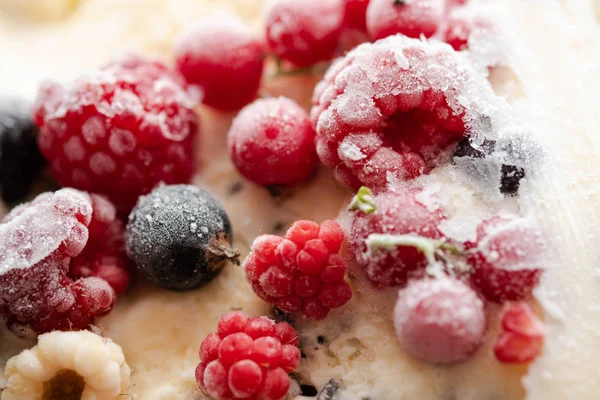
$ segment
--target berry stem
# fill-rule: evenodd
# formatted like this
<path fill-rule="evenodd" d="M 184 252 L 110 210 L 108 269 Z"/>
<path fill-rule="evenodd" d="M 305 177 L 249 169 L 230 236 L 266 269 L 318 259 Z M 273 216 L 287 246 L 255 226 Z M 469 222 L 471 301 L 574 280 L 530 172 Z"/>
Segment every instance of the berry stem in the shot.
<path fill-rule="evenodd" d="M 224 233 L 219 233 L 216 238 L 209 245 L 207 249 L 207 257 L 209 265 L 213 265 L 217 268 L 220 268 L 222 261 L 227 260 L 238 266 L 240 265 L 240 252 L 238 249 L 231 247 L 229 237 Z"/>
<path fill-rule="evenodd" d="M 367 250 L 368 254 L 372 254 L 373 251 L 378 248 L 383 248 L 392 249 L 401 246 L 408 246 L 413 247 L 421 251 L 425 256 L 430 264 L 436 263 L 435 255 L 443 241 L 426 238 L 425 237 L 408 234 L 403 235 L 383 234 L 370 234 L 367 238 L 365 242 L 367 246 Z"/>
<path fill-rule="evenodd" d="M 367 214 L 373 213 L 376 209 L 376 205 L 375 200 L 371 191 L 368 187 L 362 186 L 358 191 L 350 203 L 348 209 L 352 211 L 355 210 L 360 210 Z"/>

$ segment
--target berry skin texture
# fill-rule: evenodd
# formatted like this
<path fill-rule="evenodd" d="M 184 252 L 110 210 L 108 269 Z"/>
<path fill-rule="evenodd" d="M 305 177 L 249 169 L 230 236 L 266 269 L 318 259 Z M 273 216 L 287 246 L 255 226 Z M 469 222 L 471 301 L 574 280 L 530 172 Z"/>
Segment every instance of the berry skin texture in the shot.
<path fill-rule="evenodd" d="M 40 173 L 46 163 L 39 151 L 36 138 L 38 130 L 30 115 L 29 106 L 21 100 L 10 98 L 0 98 L 0 198 L 7 202 L 18 201 L 29 193 L 30 186 Z"/>
<path fill-rule="evenodd" d="M 530 222 L 523 218 L 504 216 L 498 216 L 482 222 L 477 228 L 477 243 L 469 243 L 470 250 L 468 260 L 474 270 L 471 276 L 472 282 L 488 300 L 499 303 L 509 300 L 521 300 L 529 298 L 537 285 L 543 271 L 545 248 L 540 232 Z"/>
<path fill-rule="evenodd" d="M 299 336 L 292 326 L 285 322 L 276 323 L 267 317 L 250 318 L 240 310 L 225 315 L 218 321 L 218 332 L 209 334 L 203 341 L 199 349 L 200 363 L 196 369 L 196 380 L 203 392 L 215 398 L 226 400 L 246 399 L 277 400 L 281 399 L 287 394 L 290 384 L 289 372 L 295 371 L 300 361 Z"/>
<path fill-rule="evenodd" d="M 373 40 L 378 40 L 392 35 L 399 34 L 414 38 L 419 38 L 422 34 L 426 37 L 431 37 L 438 29 L 443 17 L 445 4 L 445 0 L 371 0 L 368 6 L 366 16 L 366 23 L 368 32 Z"/>
<path fill-rule="evenodd" d="M 441 153 L 467 134 L 463 118 L 465 110 L 456 97 L 464 88 L 475 83 L 479 76 L 464 63 L 450 47 L 444 44 L 421 41 L 400 36 L 393 36 L 374 43 L 361 45 L 333 64 L 323 79 L 315 88 L 311 118 L 316 127 L 317 139 L 317 152 L 321 161 L 334 170 L 334 174 L 339 181 L 355 190 L 364 185 L 376 192 L 386 190 L 392 182 L 412 179 L 426 172 L 434 166 Z"/>
<path fill-rule="evenodd" d="M 440 239 L 445 238 L 438 227 L 445 218 L 441 209 L 432 210 L 418 200 L 419 191 L 415 190 L 404 189 L 396 192 L 388 192 L 375 196 L 376 211 L 368 214 L 359 210 L 354 213 L 349 237 L 350 247 L 356 259 L 357 264 L 364 269 L 367 278 L 375 287 L 382 288 L 390 286 L 403 286 L 411 276 L 420 274 L 427 265 L 427 259 L 423 252 L 412 246 L 396 246 L 392 248 L 382 246 L 369 250 L 367 244 L 370 234 L 407 235 L 415 235 L 431 239 Z"/>
<path fill-rule="evenodd" d="M 80 399 L 117 400 L 125 395 L 129 387 L 130 369 L 126 362 L 122 349 L 110 339 L 88 331 L 66 332 L 54 331 L 39 336 L 37 345 L 11 358 L 6 364 L 5 375 L 6 388 L 2 392 L 2 400 Z"/>
<path fill-rule="evenodd" d="M 247 278 L 256 294 L 265 301 L 275 304 L 278 308 L 287 313 L 299 313 L 312 320 L 320 320 L 325 318 L 331 309 L 338 308 L 349 302 L 352 296 L 352 290 L 345 280 L 346 264 L 338 254 L 345 235 L 340 226 L 334 221 L 326 221 L 320 225 L 311 221 L 301 220 L 294 223 L 283 238 L 272 235 L 263 235 L 256 238 L 246 259 L 243 264 Z"/>
<path fill-rule="evenodd" d="M 128 214 L 140 195 L 147 193 L 159 182 L 172 183 L 187 183 L 195 170 L 195 143 L 199 124 L 197 116 L 193 109 L 196 103 L 184 88 L 184 81 L 179 75 L 160 63 L 135 56 L 129 56 L 106 65 L 90 75 L 83 76 L 66 86 L 48 82 L 40 88 L 34 109 L 36 123 L 41 128 L 38 142 L 41 151 L 49 163 L 53 174 L 59 184 L 105 195 L 116 205 L 121 215 Z"/>
<path fill-rule="evenodd" d="M 213 279 L 220 271 L 228 259 L 236 263 L 239 252 L 231 247 L 232 235 L 230 221 L 221 204 L 205 190 L 191 185 L 158 186 L 150 194 L 141 197 L 131 214 L 126 229 L 126 246 L 128 254 L 138 270 L 148 279 L 160 287 L 171 290 L 189 290 L 203 286 Z"/>
<path fill-rule="evenodd" d="M 344 23 L 345 27 L 361 31 L 366 32 L 366 14 L 368 5 L 370 0 L 345 0 Z"/>
<path fill-rule="evenodd" d="M 510 305 L 504 312 L 501 319 L 503 331 L 498 338 L 494 348 L 494 354 L 499 361 L 505 363 L 526 363 L 532 361 L 540 354 L 542 350 L 545 332 L 545 328 L 543 324 L 537 317 L 528 304 L 523 302 L 518 302 Z"/>
<path fill-rule="evenodd" d="M 88 228 L 93 217 L 93 202 L 88 194 L 70 189 L 63 189 L 53 193 L 43 193 L 30 203 L 19 206 L 6 216 L 0 225 L 0 248 L 4 249 L 0 256 L 0 319 L 7 327 L 20 336 L 28 336 L 32 333 L 42 333 L 54 330 L 71 330 L 86 329 L 96 316 L 103 315 L 111 309 L 115 300 L 115 293 L 106 280 L 93 276 L 78 279 L 69 273 L 69 263 L 84 250 L 89 237 L 98 233 L 90 232 Z M 104 250 L 99 247 L 93 250 L 100 256 Z"/>
<path fill-rule="evenodd" d="M 243 175 L 248 179 L 260 185 L 293 186 L 305 181 L 314 174 L 318 165 L 318 159 L 315 148 L 315 133 L 307 113 L 293 101 L 283 97 L 262 99 L 256 101 L 243 109 L 234 120 L 228 135 L 228 145 L 231 157 L 238 170 Z"/>
<path fill-rule="evenodd" d="M 446 23 L 446 26 L 443 32 L 443 37 L 444 41 L 452 46 L 455 50 L 459 51 L 467 49 L 469 36 L 476 30 L 484 30 L 488 31 L 492 29 L 493 25 L 491 21 L 483 16 L 477 15 L 472 12 L 467 8 L 463 7 L 458 7 L 450 13 Z"/>
<path fill-rule="evenodd" d="M 199 86 L 203 93 L 203 103 L 218 110 L 229 111 L 237 110 L 249 103 L 255 98 L 258 91 L 263 71 L 264 50 L 263 45 L 248 26 L 240 20 L 229 15 L 201 20 L 193 29 L 184 34 L 175 49 L 175 59 L 178 70 L 184 76 L 188 83 Z"/>
<path fill-rule="evenodd" d="M 410 282 L 407 287 L 399 292 L 399 298 L 394 309 L 394 324 L 397 336 L 404 349 L 413 356 L 427 362 L 439 364 L 447 364 L 460 362 L 466 360 L 477 351 L 483 341 L 486 328 L 486 318 L 483 302 L 473 290 L 461 281 L 453 278 L 438 278 Z"/>
<path fill-rule="evenodd" d="M 329 60 L 333 57 L 338 45 L 344 21 L 344 7 L 343 0 L 305 0 L 300 2 L 295 0 L 276 0 L 267 12 L 265 22 L 267 43 L 272 53 L 284 60 L 288 61 L 299 67 L 310 66 L 320 61 Z"/>

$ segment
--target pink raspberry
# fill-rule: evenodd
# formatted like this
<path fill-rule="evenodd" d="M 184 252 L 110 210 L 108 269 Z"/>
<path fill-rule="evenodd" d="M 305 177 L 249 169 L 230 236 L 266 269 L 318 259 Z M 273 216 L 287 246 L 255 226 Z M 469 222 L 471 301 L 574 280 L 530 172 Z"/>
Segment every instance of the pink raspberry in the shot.
<path fill-rule="evenodd" d="M 445 9 L 445 0 L 370 0 L 367 10 L 366 17 L 366 23 L 368 31 L 373 40 L 378 40 L 392 35 L 399 34 L 414 38 L 419 38 L 422 34 L 426 37 L 431 37 L 438 29 L 443 17 Z"/>
<path fill-rule="evenodd" d="M 294 223 L 283 238 L 272 235 L 260 235 L 252 245 L 251 252 L 243 263 L 246 275 L 256 294 L 264 300 L 273 303 L 281 310 L 288 313 L 300 313 L 309 319 L 320 320 L 326 317 L 330 309 L 341 307 L 352 298 L 352 290 L 344 280 L 347 265 L 338 254 L 344 238 L 344 233 L 335 221 L 325 221 L 320 226 L 314 222 L 301 220 Z"/>
<path fill-rule="evenodd" d="M 366 14 L 368 5 L 370 0 L 345 0 L 344 21 L 344 25 L 348 28 L 355 29 L 366 32 Z"/>
<path fill-rule="evenodd" d="M 228 15 L 224 15 L 217 18 L 207 18 L 199 21 L 197 25 L 183 36 L 175 49 L 175 58 L 178 69 L 190 84 L 198 85 L 203 90 L 203 102 L 207 105 L 220 110 L 231 111 L 236 110 L 251 102 L 255 98 L 258 91 L 262 75 L 264 54 L 263 44 L 254 34 L 251 28 L 240 20 Z"/>
<path fill-rule="evenodd" d="M 247 178 L 260 185 L 272 185 L 291 186 L 296 185 L 306 180 L 315 173 L 318 163 L 314 142 L 315 132 L 307 114 L 303 109 L 290 99 L 282 97 L 258 100 L 243 109 L 234 120 L 228 135 L 228 143 L 231 157 L 238 170 Z"/>
<path fill-rule="evenodd" d="M 504 312 L 501 320 L 503 331 L 498 338 L 494 348 L 494 353 L 497 359 L 504 363 L 523 363 L 533 361 L 541 352 L 543 344 L 545 332 L 545 328 L 543 324 L 537 317 L 531 308 L 525 302 L 519 302 L 510 305 Z"/>
<path fill-rule="evenodd" d="M 200 388 L 212 397 L 225 400 L 250 399 L 279 400 L 286 396 L 290 385 L 289 373 L 294 371 L 298 366 L 301 354 L 298 348 L 299 338 L 293 327 L 285 322 L 276 323 L 267 317 L 250 318 L 242 312 L 236 311 L 223 316 L 218 323 L 218 332 L 209 334 L 203 341 L 199 349 L 200 363 L 196 369 L 196 379 Z"/>
<path fill-rule="evenodd" d="M 309 66 L 321 61 L 331 59 L 336 51 L 344 22 L 344 5 L 341 0 L 276 0 L 269 9 L 266 15 L 266 38 L 271 51 L 280 58 L 300 67 Z"/>
<path fill-rule="evenodd" d="M 322 82 L 317 85 L 313 98 L 314 104 L 311 115 L 317 134 L 317 153 L 324 164 L 334 169 L 337 179 L 355 189 L 362 185 L 368 186 L 375 191 L 384 190 L 390 181 L 412 179 L 434 166 L 442 151 L 459 141 L 467 132 L 463 121 L 464 109 L 458 102 L 458 96 L 465 86 L 479 76 L 446 45 L 421 41 L 400 36 L 393 36 L 371 44 L 363 44 L 332 65 Z"/>
<path fill-rule="evenodd" d="M 452 46 L 457 51 L 463 50 L 468 48 L 468 39 L 472 32 L 478 30 L 492 30 L 492 22 L 488 19 L 479 15 L 474 14 L 469 8 L 460 7 L 451 12 L 447 20 L 446 26 L 443 32 L 443 37 L 444 41 Z"/>
<path fill-rule="evenodd" d="M 420 192 L 416 190 L 405 189 L 400 191 L 382 193 L 374 197 L 374 203 L 375 211 L 370 213 L 360 210 L 354 212 L 349 239 L 351 249 L 359 266 L 363 268 L 369 281 L 376 287 L 399 286 L 405 285 L 409 277 L 420 274 L 429 262 L 423 252 L 415 247 L 406 245 L 392 246 L 378 245 L 377 241 L 372 241 L 370 249 L 368 245 L 373 238 L 372 234 L 401 235 L 409 235 L 431 239 L 444 239 L 443 235 L 439 229 L 439 225 L 445 218 L 444 214 L 434 203 L 432 199 L 426 199 L 419 198 Z"/>
<path fill-rule="evenodd" d="M 198 118 L 193 109 L 195 103 L 184 89 L 183 79 L 162 64 L 134 56 L 130 57 L 108 64 L 92 74 L 83 76 L 66 86 L 53 83 L 47 84 L 40 89 L 35 108 L 35 119 L 41 129 L 38 141 L 42 153 L 49 161 L 53 175 L 61 185 L 106 195 L 117 207 L 121 214 L 128 214 L 140 195 L 147 193 L 159 182 L 172 183 L 187 182 L 195 170 L 195 153 L 194 144 L 198 129 Z"/>
<path fill-rule="evenodd" d="M 501 303 L 507 300 L 520 300 L 530 297 L 533 290 L 538 283 L 543 270 L 544 258 L 546 253 L 545 246 L 539 230 L 524 218 L 504 216 L 498 216 L 482 222 L 477 229 L 477 242 L 468 244 L 470 248 L 468 260 L 475 270 L 471 276 L 473 283 L 488 300 Z"/>
<path fill-rule="evenodd" d="M 94 318 L 107 312 L 111 309 L 115 299 L 115 292 L 107 282 L 99 277 L 86 277 L 78 280 L 69 273 L 69 263 L 84 250 L 89 236 L 98 234 L 97 230 L 92 231 L 88 229 L 94 218 L 93 199 L 85 193 L 69 189 L 63 189 L 53 193 L 43 193 L 30 203 L 19 206 L 6 216 L 0 225 L 0 248 L 4 249 L 0 256 L 0 317 L 10 329 L 19 334 L 25 334 L 29 332 L 42 333 L 54 330 L 86 329 Z M 89 238 L 92 243 L 98 242 L 98 238 Z M 93 251 L 100 253 L 100 246 Z M 122 236 L 122 231 L 114 233 Z"/>
<path fill-rule="evenodd" d="M 464 361 L 476 352 L 483 341 L 486 328 L 486 316 L 483 302 L 472 289 L 461 281 L 453 278 L 438 278 L 410 282 L 407 287 L 399 292 L 399 298 L 394 309 L 394 323 L 398 339 L 406 351 L 415 357 L 427 362 L 442 364 L 454 363 Z"/>

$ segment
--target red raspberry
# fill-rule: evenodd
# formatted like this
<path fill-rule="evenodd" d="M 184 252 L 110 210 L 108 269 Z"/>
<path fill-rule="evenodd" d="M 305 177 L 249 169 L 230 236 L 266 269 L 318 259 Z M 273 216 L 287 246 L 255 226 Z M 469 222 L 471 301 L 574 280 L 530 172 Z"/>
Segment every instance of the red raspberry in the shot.
<path fill-rule="evenodd" d="M 124 236 L 125 228 L 123 222 L 117 218 L 116 209 L 112 203 L 102 196 L 91 193 L 90 197 L 92 202 L 93 212 L 92 219 L 89 226 L 89 238 L 81 254 L 71 260 L 70 269 L 70 276 L 75 279 L 91 277 L 97 277 L 106 281 L 113 289 L 117 295 L 123 294 L 129 285 L 129 261 L 126 255 Z"/>
<path fill-rule="evenodd" d="M 228 135 L 228 144 L 232 160 L 240 172 L 247 178 L 260 185 L 272 185 L 291 186 L 296 185 L 308 179 L 316 170 L 318 163 L 314 142 L 315 138 L 315 132 L 307 114 L 303 109 L 290 99 L 281 97 L 258 100 L 243 109 L 234 120 Z"/>
<path fill-rule="evenodd" d="M 503 331 L 499 337 L 494 347 L 494 352 L 497 359 L 504 363 L 523 363 L 533 361 L 541 352 L 545 331 L 543 323 L 537 317 L 531 308 L 525 302 L 519 302 L 509 306 L 502 315 L 502 325 Z"/>
<path fill-rule="evenodd" d="M 218 18 L 207 18 L 199 21 L 197 25 L 183 36 L 175 49 L 175 58 L 178 69 L 190 84 L 198 85 L 203 90 L 203 102 L 207 105 L 220 110 L 231 111 L 236 110 L 251 102 L 255 98 L 258 91 L 263 70 L 263 62 L 264 54 L 263 45 L 250 28 L 242 21 L 229 15 L 225 15 Z"/>
<path fill-rule="evenodd" d="M 454 9 L 448 18 L 443 34 L 444 41 L 452 46 L 455 50 L 459 51 L 468 48 L 468 39 L 472 32 L 478 30 L 492 30 L 492 22 L 488 19 L 478 15 L 475 15 L 471 9 L 464 7 Z"/>
<path fill-rule="evenodd" d="M 332 65 L 322 82 L 317 85 L 313 98 L 314 106 L 311 115 L 317 131 L 317 153 L 324 164 L 335 169 L 335 175 L 343 183 L 354 188 L 364 185 L 378 191 L 385 189 L 389 181 L 411 179 L 421 174 L 436 163 L 442 151 L 458 141 L 465 135 L 464 110 L 457 97 L 465 86 L 475 84 L 473 80 L 481 78 L 448 46 L 399 36 L 394 36 L 371 44 L 363 44 Z"/>
<path fill-rule="evenodd" d="M 404 349 L 412 355 L 427 362 L 444 364 L 460 362 L 465 360 L 475 353 L 483 341 L 486 328 L 486 318 L 483 302 L 472 289 L 462 282 L 453 278 L 438 278 L 410 282 L 406 288 L 400 291 L 394 312 L 394 323 L 397 336 Z"/>
<path fill-rule="evenodd" d="M 53 193 L 43 193 L 30 203 L 15 208 L 0 224 L 0 248 L 4 249 L 0 256 L 0 317 L 10 329 L 19 334 L 25 334 L 31 331 L 41 333 L 57 330 L 86 329 L 96 316 L 102 315 L 112 308 L 116 294 L 105 280 L 94 277 L 75 280 L 69 273 L 69 264 L 72 257 L 77 257 L 84 249 L 89 236 L 97 233 L 88 231 L 93 212 L 93 202 L 89 195 L 70 189 L 63 189 Z"/>
<path fill-rule="evenodd" d="M 42 87 L 39 92 L 35 112 L 36 123 L 40 126 L 39 146 L 43 154 L 49 161 L 53 174 L 60 184 L 106 195 L 124 215 L 128 213 L 140 195 L 149 192 L 158 182 L 173 183 L 188 182 L 195 169 L 194 144 L 198 129 L 198 120 L 193 108 L 195 104 L 183 88 L 183 80 L 160 63 L 133 56 L 105 66 L 92 74 L 80 77 L 67 87 L 52 83 Z"/>
<path fill-rule="evenodd" d="M 533 290 L 538 283 L 543 270 L 545 246 L 540 233 L 530 222 L 523 218 L 515 217 L 497 216 L 481 223 L 477 230 L 477 242 L 468 244 L 471 248 L 468 260 L 475 270 L 471 277 L 474 284 L 488 300 L 501 303 L 507 300 L 520 300 L 530 297 Z"/>
<path fill-rule="evenodd" d="M 414 38 L 419 38 L 422 34 L 426 37 L 431 37 L 437 30 L 442 20 L 445 6 L 445 0 L 371 0 L 368 6 L 366 17 L 366 23 L 368 31 L 374 41 L 397 34 L 401 34 Z"/>
<path fill-rule="evenodd" d="M 352 298 L 352 290 L 344 280 L 346 265 L 338 254 L 344 238 L 344 233 L 335 221 L 325 221 L 321 226 L 311 221 L 296 221 L 283 238 L 272 235 L 260 235 L 252 245 L 251 252 L 243 263 L 247 278 L 256 294 L 264 300 L 273 303 L 285 313 L 300 313 L 309 319 L 318 320 L 326 317 L 330 309 L 341 307 Z"/>
<path fill-rule="evenodd" d="M 218 333 L 211 333 L 203 341 L 199 349 L 200 363 L 196 369 L 196 379 L 199 387 L 213 397 L 226 400 L 235 399 L 258 398 L 266 400 L 279 400 L 287 394 L 290 383 L 288 372 L 293 372 L 298 366 L 300 359 L 300 352 L 297 346 L 299 342 L 298 335 L 292 326 L 285 322 L 276 323 L 266 317 L 249 318 L 244 312 L 236 311 L 223 316 L 218 323 Z"/>
<path fill-rule="evenodd" d="M 439 225 L 445 218 L 443 212 L 437 208 L 431 199 L 418 199 L 420 191 L 404 189 L 396 192 L 387 192 L 374 197 L 376 211 L 368 214 L 363 211 L 357 210 L 353 216 L 349 241 L 358 265 L 364 269 L 367 277 L 376 287 L 399 286 L 404 285 L 409 277 L 427 266 L 427 260 L 423 252 L 412 246 L 378 246 L 368 249 L 368 241 L 371 234 L 408 235 L 414 235 L 431 239 L 444 239 L 443 235 L 439 229 Z"/>
<path fill-rule="evenodd" d="M 341 0 L 276 0 L 266 13 L 266 38 L 271 51 L 282 59 L 286 60 L 299 67 L 309 66 L 323 60 L 328 60 L 332 58 L 337 48 L 344 21 L 344 6 Z"/>
<path fill-rule="evenodd" d="M 345 0 L 344 25 L 348 28 L 355 29 L 366 32 L 366 14 L 368 5 L 370 0 Z"/>

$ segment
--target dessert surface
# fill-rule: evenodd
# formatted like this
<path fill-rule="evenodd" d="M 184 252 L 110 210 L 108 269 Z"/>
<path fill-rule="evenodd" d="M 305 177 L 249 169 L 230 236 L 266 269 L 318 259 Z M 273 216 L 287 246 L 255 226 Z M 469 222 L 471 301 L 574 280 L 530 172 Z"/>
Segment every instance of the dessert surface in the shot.
<path fill-rule="evenodd" d="M 486 302 L 487 330 L 483 346 L 467 362 L 446 366 L 429 364 L 413 358 L 399 345 L 391 318 L 398 292 L 395 288 L 377 290 L 370 286 L 352 262 L 349 269 L 354 296 L 347 305 L 332 310 L 324 321 L 298 320 L 296 324 L 304 357 L 296 371 L 299 383 L 321 389 L 333 378 L 343 386 L 339 399 L 512 400 L 594 399 L 600 391 L 600 381 L 596 379 L 600 342 L 600 300 L 597 241 L 600 232 L 600 103 L 595 96 L 600 83 L 600 28 L 594 16 L 599 3 L 584 0 L 553 2 L 507 0 L 502 2 L 474 1 L 473 7 L 483 10 L 502 30 L 500 37 L 475 36 L 469 45 L 474 68 L 485 81 L 488 66 L 502 65 L 489 71 L 490 93 L 471 92 L 465 103 L 484 107 L 492 89 L 505 100 L 499 109 L 484 109 L 500 130 L 494 133 L 500 141 L 509 129 L 517 134 L 527 178 L 521 179 L 518 197 L 503 196 L 498 189 L 499 172 L 477 171 L 473 174 L 461 163 L 445 164 L 416 179 L 414 185 L 424 187 L 427 196 L 436 196 L 449 217 L 443 234 L 461 241 L 475 240 L 477 223 L 502 212 L 523 214 L 537 223 L 549 245 L 542 280 L 534 292 L 538 314 L 542 315 L 547 329 L 542 354 L 531 365 L 500 364 L 492 355 L 495 338 L 500 334 L 500 305 Z M 0 0 L 0 50 L 11 61 L 3 63 L 0 85 L 3 94 L 14 94 L 33 101 L 41 80 L 48 78 L 67 81 L 130 49 L 171 62 L 173 47 L 180 34 L 200 18 L 229 11 L 251 24 L 258 33 L 262 30 L 263 2 L 255 0 L 154 0 L 145 2 L 104 0 L 56 1 L 56 8 L 43 11 L 34 0 L 22 2 Z M 272 307 L 253 292 L 242 267 L 228 263 L 212 282 L 196 290 L 185 292 L 166 291 L 146 282 L 138 282 L 119 300 L 110 314 L 95 321 L 104 334 L 121 347 L 132 373 L 127 393 L 135 399 L 204 399 L 194 374 L 201 340 L 214 331 L 220 316 L 238 309 L 251 316 L 272 315 Z M 234 244 L 245 258 L 254 239 L 261 234 L 283 235 L 290 225 L 300 218 L 320 223 L 335 218 L 348 231 L 352 218 L 346 208 L 355 193 L 337 182 L 331 169 L 321 165 L 313 179 L 277 196 L 243 178 L 229 158 L 226 135 L 234 115 L 199 106 L 202 135 L 197 145 L 199 157 L 192 183 L 206 189 L 221 201 L 231 221 Z M 314 87 L 322 75 L 276 76 L 273 64 L 265 70 L 260 96 L 289 96 L 309 111 Z M 7 359 L 36 344 L 0 328 L 0 388 Z M 301 388 L 294 382 L 290 393 L 300 396 Z M 342 255 L 350 252 L 344 244 Z"/>

